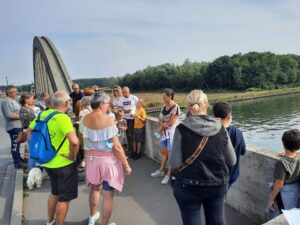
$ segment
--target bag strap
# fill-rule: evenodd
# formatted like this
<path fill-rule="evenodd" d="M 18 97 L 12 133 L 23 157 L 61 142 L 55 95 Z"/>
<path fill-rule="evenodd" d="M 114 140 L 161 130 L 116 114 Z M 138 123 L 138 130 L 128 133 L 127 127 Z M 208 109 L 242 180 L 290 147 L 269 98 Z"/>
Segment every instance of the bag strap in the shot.
<path fill-rule="evenodd" d="M 45 123 L 49 123 L 47 122 L 55 115 L 60 113 L 62 113 L 58 111 L 54 111 L 48 115 L 44 120 Z"/>
<path fill-rule="evenodd" d="M 55 111 L 51 113 L 44 119 L 45 124 L 46 123 L 47 124 L 50 119 L 55 115 L 60 113 L 62 112 L 56 111 Z M 56 150 L 53 145 L 52 144 L 51 142 L 51 144 L 53 148 L 55 150 L 57 151 L 55 152 L 58 153 L 58 152 L 64 143 L 66 139 L 66 135 L 60 144 L 57 150 Z M 37 121 L 38 120 L 40 119 L 41 111 L 38 115 Z"/>
<path fill-rule="evenodd" d="M 66 135 L 63 140 L 56 151 L 57 154 L 58 152 L 64 143 L 66 139 Z M 55 149 L 54 146 L 53 149 Z"/>
<path fill-rule="evenodd" d="M 193 154 L 184 161 L 186 162 L 183 162 L 176 170 L 175 168 L 175 172 L 180 172 L 184 169 L 189 165 L 192 164 L 195 159 L 199 156 L 206 144 L 208 140 L 208 137 L 204 136 L 201 141 L 199 145 Z"/>

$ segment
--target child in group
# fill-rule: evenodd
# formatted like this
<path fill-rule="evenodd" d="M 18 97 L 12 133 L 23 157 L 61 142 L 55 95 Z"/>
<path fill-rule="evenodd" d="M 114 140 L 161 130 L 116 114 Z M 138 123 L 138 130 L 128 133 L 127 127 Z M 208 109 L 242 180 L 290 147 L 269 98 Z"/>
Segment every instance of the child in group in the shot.
<path fill-rule="evenodd" d="M 117 123 L 116 125 L 118 129 L 119 140 L 126 154 L 127 150 L 128 152 L 127 147 L 127 141 L 126 130 L 128 129 L 126 120 L 124 118 L 124 112 L 123 108 L 119 107 L 117 107 L 116 118 Z"/>
<path fill-rule="evenodd" d="M 134 117 L 134 124 L 133 143 L 133 154 L 132 158 L 135 160 L 141 158 L 142 154 L 141 152 L 142 144 L 145 140 L 145 124 L 147 115 L 146 114 L 144 107 L 144 101 L 141 99 L 139 99 L 136 105 L 136 109 Z"/>
<path fill-rule="evenodd" d="M 283 133 L 282 140 L 283 145 L 284 149 L 284 154 L 281 154 L 282 157 L 276 162 L 273 174 L 273 178 L 274 180 L 272 189 L 269 200 L 268 207 L 266 211 L 266 215 L 268 219 L 272 219 L 280 214 L 282 209 L 288 210 L 294 208 L 300 208 L 300 185 L 299 181 L 300 177 L 300 157 L 297 152 L 300 147 L 300 130 L 296 129 L 291 129 Z"/>
<path fill-rule="evenodd" d="M 217 102 L 213 107 L 213 113 L 214 117 L 220 118 L 221 120 L 222 125 L 227 129 L 228 133 L 236 154 L 236 163 L 233 167 L 229 168 L 230 172 L 229 182 L 228 189 L 230 188 L 232 184 L 236 181 L 239 176 L 240 172 L 239 159 L 240 161 L 240 155 L 245 155 L 246 151 L 246 147 L 242 131 L 238 128 L 231 126 L 230 125 L 232 121 L 232 107 L 230 103 L 224 102 Z"/>

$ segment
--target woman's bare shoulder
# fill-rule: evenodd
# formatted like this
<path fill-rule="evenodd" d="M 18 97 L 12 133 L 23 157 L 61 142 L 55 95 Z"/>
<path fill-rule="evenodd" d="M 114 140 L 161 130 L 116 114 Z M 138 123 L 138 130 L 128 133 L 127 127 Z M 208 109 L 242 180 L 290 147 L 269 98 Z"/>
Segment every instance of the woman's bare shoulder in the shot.
<path fill-rule="evenodd" d="M 106 128 L 106 127 L 115 125 L 116 123 L 113 119 L 107 116 L 103 115 L 98 117 L 94 115 L 88 114 L 83 118 L 83 122 L 84 126 L 85 126 L 91 129 L 101 129 Z"/>

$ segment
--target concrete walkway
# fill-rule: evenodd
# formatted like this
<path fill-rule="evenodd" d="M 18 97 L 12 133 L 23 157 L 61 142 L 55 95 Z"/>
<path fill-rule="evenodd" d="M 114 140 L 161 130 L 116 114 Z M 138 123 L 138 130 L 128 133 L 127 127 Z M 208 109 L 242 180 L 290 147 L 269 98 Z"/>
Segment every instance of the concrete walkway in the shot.
<path fill-rule="evenodd" d="M 4 126 L 4 121 L 1 111 L 0 114 L 0 135 L 1 139 L 0 150 L 0 225 L 9 225 L 12 212 L 12 208 L 14 196 L 14 188 L 15 184 L 16 172 L 10 152 L 10 140 L 9 136 L 6 132 Z"/>
<path fill-rule="evenodd" d="M 160 178 L 151 178 L 149 174 L 158 168 L 158 164 L 150 159 L 144 157 L 137 161 L 129 161 L 133 169 L 133 174 L 126 178 L 123 192 L 115 195 L 114 207 L 111 222 L 115 222 L 119 225 L 178 225 L 182 224 L 179 210 L 175 200 L 172 194 L 172 188 L 168 185 L 161 185 Z M 24 203 L 23 207 L 24 219 L 24 225 L 40 225 L 45 223 L 47 206 L 47 199 L 49 191 L 49 180 L 45 180 L 42 189 L 25 190 L 24 195 Z M 73 201 L 72 200 L 66 221 L 66 224 L 73 225 L 86 225 L 89 213 L 88 200 L 88 190 L 84 182 L 79 182 L 79 198 Z M 228 207 L 226 209 L 227 224 L 230 225 L 256 225 L 248 219 L 242 216 L 237 212 Z"/>

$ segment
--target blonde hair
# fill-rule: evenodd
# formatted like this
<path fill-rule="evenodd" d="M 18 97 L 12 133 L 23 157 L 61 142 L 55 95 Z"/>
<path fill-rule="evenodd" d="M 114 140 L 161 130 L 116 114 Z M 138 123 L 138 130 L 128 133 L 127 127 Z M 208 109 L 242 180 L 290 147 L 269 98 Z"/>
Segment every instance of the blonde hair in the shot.
<path fill-rule="evenodd" d="M 90 105 L 91 97 L 92 96 L 84 96 L 80 101 L 80 105 L 82 108 Z"/>
<path fill-rule="evenodd" d="M 196 112 L 200 110 L 200 105 L 205 104 L 203 103 L 208 103 L 207 95 L 201 90 L 194 90 L 190 92 L 187 97 L 187 103 L 189 107 L 190 107 L 192 111 Z"/>
<path fill-rule="evenodd" d="M 118 89 L 118 93 L 119 97 L 122 97 L 122 88 L 118 85 L 114 85 L 112 89 L 112 95 L 115 96 L 114 94 L 114 90 Z"/>
<path fill-rule="evenodd" d="M 145 104 L 144 99 L 139 99 L 137 103 L 141 104 L 142 107 L 145 107 Z"/>

